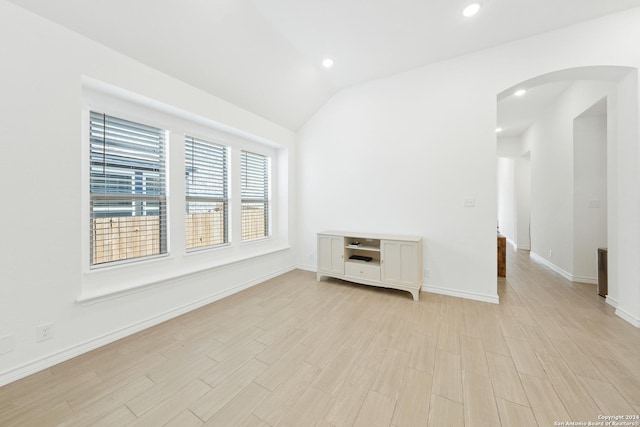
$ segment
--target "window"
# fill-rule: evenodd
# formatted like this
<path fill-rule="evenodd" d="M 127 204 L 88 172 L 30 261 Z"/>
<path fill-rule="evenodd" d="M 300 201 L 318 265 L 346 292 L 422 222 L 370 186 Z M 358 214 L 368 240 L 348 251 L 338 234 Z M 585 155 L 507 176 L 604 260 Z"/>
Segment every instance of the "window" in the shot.
<path fill-rule="evenodd" d="M 185 136 L 186 228 L 186 249 L 194 249 L 228 243 L 228 181 L 227 148 L 223 146 L 188 136 Z"/>
<path fill-rule="evenodd" d="M 269 183 L 269 177 L 270 161 L 269 157 L 254 153 L 241 151 L 241 218 L 242 240 L 247 240 L 270 236 L 269 223 L 270 216 Z"/>
<path fill-rule="evenodd" d="M 166 131 L 158 128 L 91 111 L 90 116 L 90 249 L 91 266 L 167 253 L 167 218 L 165 148 Z"/>

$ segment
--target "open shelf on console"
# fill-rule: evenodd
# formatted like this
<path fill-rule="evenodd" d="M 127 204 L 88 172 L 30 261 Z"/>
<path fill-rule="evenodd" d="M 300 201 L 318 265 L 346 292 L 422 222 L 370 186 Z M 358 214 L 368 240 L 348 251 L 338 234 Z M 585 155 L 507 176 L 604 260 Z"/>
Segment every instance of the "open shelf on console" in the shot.
<path fill-rule="evenodd" d="M 345 247 L 348 249 L 356 249 L 362 251 L 367 251 L 380 252 L 380 239 L 361 238 L 355 237 L 345 237 Z"/>
<path fill-rule="evenodd" d="M 379 266 L 380 264 L 381 252 L 380 239 L 363 238 L 355 237 L 345 237 L 345 262 L 354 262 L 360 264 L 375 265 Z M 372 259 L 366 260 L 351 259 L 351 256 L 358 256 Z"/>
<path fill-rule="evenodd" d="M 359 245 L 347 245 L 346 248 L 349 249 L 355 249 L 363 251 L 375 251 L 379 252 L 381 247 L 377 246 Z"/>

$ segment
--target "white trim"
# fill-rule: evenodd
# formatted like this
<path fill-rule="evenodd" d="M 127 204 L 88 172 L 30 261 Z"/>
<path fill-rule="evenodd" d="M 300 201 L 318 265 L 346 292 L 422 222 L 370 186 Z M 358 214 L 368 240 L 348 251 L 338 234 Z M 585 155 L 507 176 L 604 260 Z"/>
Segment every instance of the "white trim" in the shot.
<path fill-rule="evenodd" d="M 482 294 L 473 292 L 463 291 L 453 289 L 434 286 L 429 286 L 423 284 L 420 289 L 422 291 L 445 295 L 467 299 L 490 303 L 499 304 L 499 295 L 494 295 Z M 298 269 L 317 273 L 317 270 L 315 266 L 311 266 L 298 264 L 296 267 Z"/>
<path fill-rule="evenodd" d="M 423 291 L 439 294 L 461 298 L 474 300 L 484 302 L 499 304 L 499 295 L 483 294 L 474 292 L 464 291 L 448 288 L 433 286 L 423 285 L 421 289 Z"/>
<path fill-rule="evenodd" d="M 296 266 L 292 265 L 271 273 L 238 285 L 202 299 L 192 302 L 139 322 L 85 342 L 6 371 L 0 374 L 0 387 L 45 369 L 133 334 L 196 309 L 241 291 L 288 272 L 295 270 Z"/>
<path fill-rule="evenodd" d="M 148 276 L 144 282 L 134 283 L 125 283 L 122 287 L 97 290 L 90 291 L 83 286 L 80 296 L 76 297 L 76 302 L 82 304 L 90 304 L 95 302 L 99 302 L 139 292 L 151 288 L 165 285 L 171 281 L 180 278 L 206 272 L 215 269 L 233 264 L 240 263 L 253 260 L 253 259 L 290 249 L 289 245 L 284 247 L 271 248 L 250 254 L 243 254 L 239 256 L 222 259 L 203 267 L 199 266 L 177 272 L 171 275 Z"/>
<path fill-rule="evenodd" d="M 611 296 L 607 295 L 605 298 L 605 302 L 609 305 L 617 309 L 618 303 L 617 299 L 612 298 Z"/>
<path fill-rule="evenodd" d="M 568 280 L 573 282 L 573 276 L 568 272 L 557 266 L 548 260 L 537 254 L 533 252 L 530 252 L 530 258 L 534 261 L 541 264 L 545 265 L 553 271 L 559 274 Z"/>
<path fill-rule="evenodd" d="M 623 309 L 619 307 L 617 307 L 615 313 L 618 316 L 629 323 L 637 328 L 640 328 L 640 317 L 637 317 L 631 314 Z"/>
<path fill-rule="evenodd" d="M 316 266 L 302 265 L 299 264 L 295 267 L 298 269 L 311 272 L 317 273 L 317 269 Z"/>
<path fill-rule="evenodd" d="M 517 246 L 517 250 L 526 250 L 530 251 L 531 250 L 530 246 Z"/>
<path fill-rule="evenodd" d="M 591 284 L 596 285 L 598 284 L 598 279 L 596 278 L 591 277 L 571 276 L 572 278 L 572 282 L 583 283 Z"/>
<path fill-rule="evenodd" d="M 597 285 L 598 281 L 597 278 L 589 277 L 575 276 L 559 267 L 548 260 L 533 252 L 530 252 L 530 258 L 534 261 L 538 263 L 542 264 L 546 266 L 555 272 L 559 274 L 569 281 L 577 283 L 582 283 L 593 284 Z"/>
<path fill-rule="evenodd" d="M 146 108 L 158 111 L 191 122 L 226 133 L 239 138 L 246 139 L 275 148 L 283 147 L 282 145 L 274 141 L 252 133 L 230 126 L 226 124 L 200 115 L 137 93 L 86 75 L 82 75 L 80 80 L 84 91 L 87 89 L 110 97 L 124 100 L 130 103 L 138 104 Z"/>
<path fill-rule="evenodd" d="M 508 243 L 510 243 L 513 248 L 516 249 L 517 249 L 517 245 L 516 244 L 513 240 L 508 237 L 506 239 Z"/>

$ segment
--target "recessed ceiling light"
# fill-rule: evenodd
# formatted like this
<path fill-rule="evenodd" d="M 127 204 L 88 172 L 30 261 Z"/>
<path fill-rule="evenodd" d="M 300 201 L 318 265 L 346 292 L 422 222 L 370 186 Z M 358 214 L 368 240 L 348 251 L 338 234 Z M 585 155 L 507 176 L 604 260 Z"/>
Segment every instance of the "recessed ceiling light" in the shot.
<path fill-rule="evenodd" d="M 465 8 L 462 13 L 464 17 L 470 17 L 474 15 L 479 11 L 481 7 L 479 3 L 473 3 L 465 7 Z"/>
<path fill-rule="evenodd" d="M 504 130 L 500 127 L 499 127 L 495 129 L 495 132 L 498 133 L 502 132 Z"/>
<path fill-rule="evenodd" d="M 332 59 L 328 58 L 327 58 L 322 61 L 322 65 L 326 68 L 329 68 L 333 66 L 334 62 Z"/>
<path fill-rule="evenodd" d="M 520 89 L 515 92 L 514 91 L 514 95 L 519 97 L 523 96 L 526 92 L 526 90 L 524 89 Z"/>

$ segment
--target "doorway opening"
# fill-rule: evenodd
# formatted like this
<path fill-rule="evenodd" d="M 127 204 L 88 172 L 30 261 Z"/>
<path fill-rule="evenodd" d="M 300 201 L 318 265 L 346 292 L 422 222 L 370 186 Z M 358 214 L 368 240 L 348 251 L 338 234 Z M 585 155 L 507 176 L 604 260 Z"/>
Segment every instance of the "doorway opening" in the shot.
<path fill-rule="evenodd" d="M 546 74 L 514 85 L 497 95 L 497 145 L 498 167 L 498 227 L 517 250 L 530 250 L 529 258 L 546 266 L 570 281 L 595 284 L 598 280 L 598 248 L 609 248 L 609 291 L 606 302 L 615 306 L 622 295 L 617 276 L 633 265 L 618 258 L 623 248 L 640 245 L 640 232 L 630 242 L 627 235 L 622 238 L 625 218 L 619 214 L 625 195 L 637 197 L 637 188 L 631 189 L 630 182 L 620 182 L 618 168 L 623 165 L 637 174 L 638 162 L 622 153 L 638 154 L 638 70 L 626 67 L 599 66 L 570 69 Z"/>

